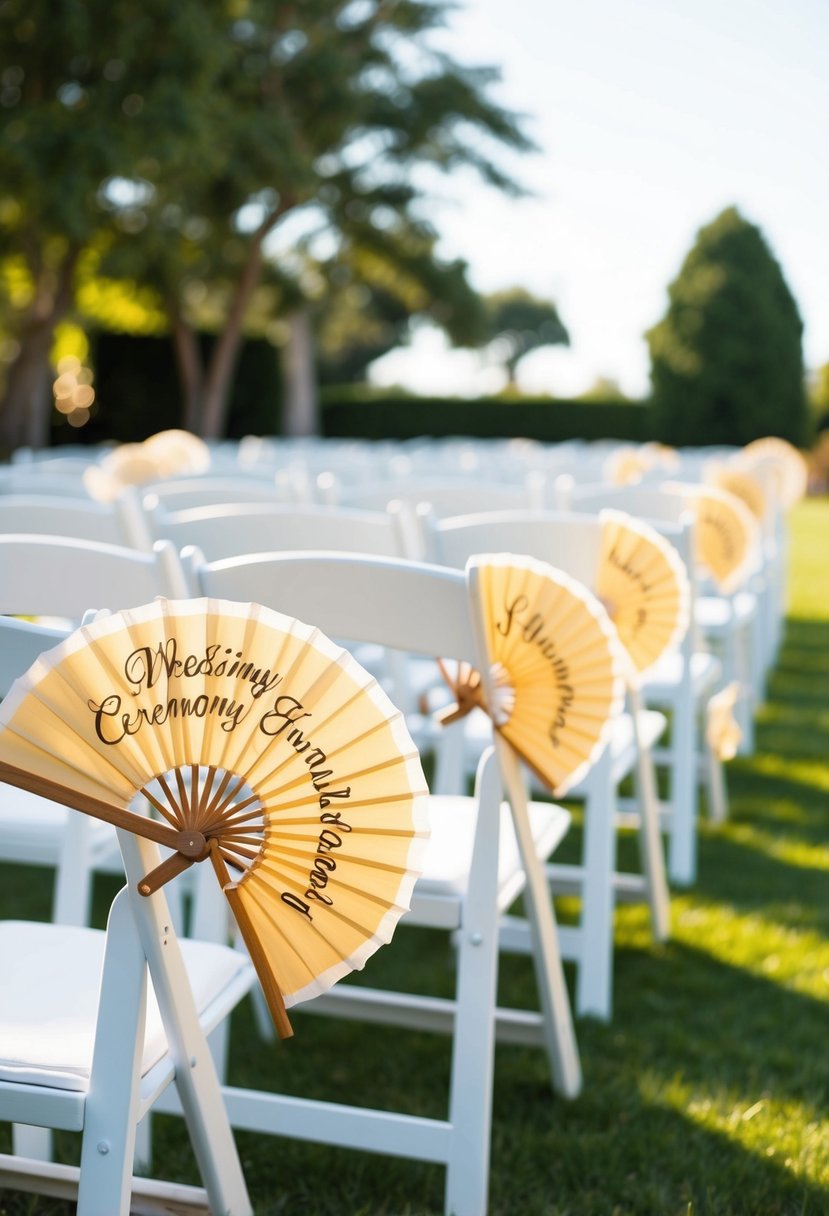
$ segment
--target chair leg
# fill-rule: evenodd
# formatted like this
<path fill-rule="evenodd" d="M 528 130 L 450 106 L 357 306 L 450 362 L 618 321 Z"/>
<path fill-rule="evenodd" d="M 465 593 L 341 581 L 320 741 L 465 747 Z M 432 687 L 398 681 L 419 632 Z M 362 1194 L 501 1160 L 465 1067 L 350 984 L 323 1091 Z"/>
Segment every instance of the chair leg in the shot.
<path fill-rule="evenodd" d="M 697 810 L 698 788 L 696 764 L 697 728 L 695 708 L 690 693 L 677 700 L 674 706 L 671 724 L 671 746 L 673 763 L 670 775 L 671 828 L 668 845 L 668 871 L 671 881 L 680 886 L 689 886 L 696 880 L 697 858 Z"/>
<path fill-rule="evenodd" d="M 201 1030 L 178 942 L 169 932 L 169 910 L 162 890 L 145 900 L 138 892 L 139 879 L 157 864 L 158 850 L 146 841 L 119 829 L 119 839 L 129 882 L 126 892 L 135 907 L 135 919 L 151 974 L 171 1055 L 176 1065 L 176 1085 L 199 1169 L 213 1210 L 227 1216 L 251 1216 L 252 1211 L 238 1155 L 228 1120 L 210 1048 Z"/>
<path fill-rule="evenodd" d="M 446 1216 L 481 1216 L 487 1209 L 495 1030 L 495 1012 L 498 954 L 498 910 L 491 894 L 497 884 L 501 782 L 493 750 L 488 748 L 478 769 L 479 821 L 471 870 L 472 877 L 465 906 L 464 923 L 458 934 L 458 974 L 449 1120 L 453 1130 L 451 1151 L 447 1165 L 445 1200 Z"/>
<path fill-rule="evenodd" d="M 140 1069 L 143 1046 L 147 983 L 146 961 L 124 888 L 111 907 L 100 1001 L 108 1016 L 99 1020 L 83 1131 L 77 1216 L 126 1216 L 129 1211 L 137 1116 Z"/>
<path fill-rule="evenodd" d="M 636 759 L 635 782 L 640 809 L 638 830 L 641 862 L 645 882 L 653 935 L 656 941 L 666 941 L 670 931 L 670 898 L 667 885 L 654 766 L 650 748 L 644 739 L 640 728 L 643 706 L 637 689 L 629 692 L 636 743 Z"/>
<path fill-rule="evenodd" d="M 584 874 L 581 909 L 581 945 L 576 984 L 576 1013 L 610 1020 L 612 1005 L 613 940 L 615 903 L 614 876 L 616 864 L 616 794 L 612 779 L 610 754 L 607 748 L 589 776 L 584 815 Z"/>
<path fill-rule="evenodd" d="M 711 822 L 718 825 L 724 823 L 728 817 L 728 799 L 725 776 L 724 766 L 718 757 L 710 747 L 706 745 L 704 750 L 703 761 L 706 768 L 706 779 L 709 803 L 709 817 Z"/>

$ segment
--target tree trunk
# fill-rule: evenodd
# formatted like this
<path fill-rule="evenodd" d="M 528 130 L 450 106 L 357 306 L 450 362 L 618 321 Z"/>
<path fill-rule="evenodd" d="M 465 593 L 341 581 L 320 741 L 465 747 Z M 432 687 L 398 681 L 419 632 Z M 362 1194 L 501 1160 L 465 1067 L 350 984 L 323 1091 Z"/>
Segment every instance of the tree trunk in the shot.
<path fill-rule="evenodd" d="M 220 439 L 226 434 L 232 377 L 243 340 L 243 326 L 249 303 L 262 274 L 262 241 L 278 217 L 273 215 L 253 236 L 247 261 L 236 289 L 224 327 L 218 337 L 210 357 L 202 395 L 201 410 L 202 436 L 207 439 Z"/>
<path fill-rule="evenodd" d="M 319 432 L 318 405 L 316 382 L 314 368 L 314 341 L 309 309 L 304 309 L 289 317 L 289 338 L 283 353 L 283 431 L 287 436 L 298 437 L 316 436 Z"/>
<path fill-rule="evenodd" d="M 195 434 L 201 434 L 201 411 L 204 376 L 203 362 L 197 334 L 181 315 L 174 301 L 168 308 L 172 329 L 173 343 L 183 396 L 182 422 L 185 429 Z"/>
<path fill-rule="evenodd" d="M 0 447 L 6 454 L 21 446 L 40 448 L 48 446 L 50 434 L 49 426 L 52 400 L 50 389 L 52 374 L 49 358 L 53 334 L 52 324 L 42 324 L 21 335 L 19 352 L 9 370 L 4 404 L 0 422 Z"/>
<path fill-rule="evenodd" d="M 49 444 L 52 396 L 50 390 L 52 371 L 49 358 L 55 327 L 67 312 L 72 301 L 74 272 L 78 251 L 70 247 L 57 267 L 42 269 L 37 278 L 34 298 L 19 335 L 19 351 L 9 368 L 2 411 L 0 415 L 0 449 L 9 452 L 20 446 L 45 447 Z"/>

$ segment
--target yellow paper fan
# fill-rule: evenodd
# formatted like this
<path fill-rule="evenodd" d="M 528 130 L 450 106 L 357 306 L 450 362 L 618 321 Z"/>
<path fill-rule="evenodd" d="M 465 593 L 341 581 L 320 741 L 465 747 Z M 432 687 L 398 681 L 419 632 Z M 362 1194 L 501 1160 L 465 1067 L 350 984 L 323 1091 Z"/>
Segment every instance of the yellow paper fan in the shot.
<path fill-rule="evenodd" d="M 473 557 L 466 566 L 473 600 L 477 607 L 490 669 L 484 676 L 486 702 L 498 707 L 494 725 L 513 748 L 558 796 L 581 780 L 607 740 L 611 719 L 622 707 L 625 658 L 615 630 L 601 604 L 591 593 L 564 573 L 536 560 L 505 554 Z"/>
<path fill-rule="evenodd" d="M 690 585 L 685 567 L 674 546 L 651 526 L 622 512 L 607 509 L 600 512 L 601 542 L 594 589 L 616 627 L 621 642 L 630 657 L 636 675 L 640 676 L 680 641 L 688 628 L 690 609 Z"/>
<path fill-rule="evenodd" d="M 780 499 L 785 508 L 792 507 L 805 496 L 808 485 L 808 465 L 800 451 L 786 440 L 772 435 L 754 441 L 745 446 L 740 454 L 740 461 L 747 463 L 749 470 L 753 464 L 769 462 L 777 469 Z"/>
<path fill-rule="evenodd" d="M 724 594 L 729 594 L 739 588 L 757 567 L 760 544 L 760 532 L 758 522 L 743 502 L 735 495 L 717 487 L 694 483 L 664 483 L 663 488 L 682 495 L 694 517 L 694 544 L 695 560 L 710 576 Z"/>
<path fill-rule="evenodd" d="M 754 517 L 759 521 L 765 520 L 767 506 L 766 498 L 762 486 L 750 472 L 730 465 L 719 465 L 710 470 L 706 479 L 712 485 L 738 497 L 748 508 Z"/>
<path fill-rule="evenodd" d="M 322 992 L 348 971 L 358 968 L 387 940 L 408 905 L 427 832 L 421 796 L 427 791 L 419 760 L 402 718 L 370 674 L 316 629 L 257 605 L 210 600 L 162 601 L 95 621 L 40 658 L 0 705 L 0 779 L 34 790 L 168 846 L 174 853 L 138 887 L 146 895 L 195 861 L 212 861 L 262 982 L 280 1032 L 291 1033 L 282 1008 Z M 147 816 L 147 799 L 162 819 Z"/>

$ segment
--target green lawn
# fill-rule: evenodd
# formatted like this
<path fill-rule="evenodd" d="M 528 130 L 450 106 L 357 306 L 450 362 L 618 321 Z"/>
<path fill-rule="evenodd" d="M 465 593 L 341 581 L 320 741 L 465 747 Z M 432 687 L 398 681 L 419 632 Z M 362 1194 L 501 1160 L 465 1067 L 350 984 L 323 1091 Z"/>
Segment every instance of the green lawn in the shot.
<path fill-rule="evenodd" d="M 784 646 L 757 724 L 757 755 L 729 766 L 731 816 L 724 828 L 701 828 L 699 881 L 692 891 L 674 894 L 671 943 L 652 946 L 642 909 L 625 908 L 618 913 L 614 1020 L 609 1026 L 583 1020 L 577 1025 L 585 1075 L 584 1094 L 573 1104 L 551 1097 L 541 1052 L 504 1046 L 497 1049 L 490 1210 L 493 1216 L 820 1216 L 829 1212 L 829 558 L 829 501 L 801 504 L 791 519 L 792 602 Z M 232 1082 L 442 1116 L 448 1053 L 443 1039 L 294 1015 L 295 1040 L 267 1049 L 256 1040 L 249 1008 L 237 1013 L 233 1039 Z M 257 1216 L 304 1212 L 311 1216 L 431 1216 L 442 1211 L 443 1172 L 440 1168 L 245 1134 L 238 1140 Z M 393 946 L 370 961 L 370 980 L 449 985 L 451 957 L 424 934 L 400 931 Z M 38 886 L 20 868 L 4 867 L 2 911 L 44 916 L 48 900 L 45 876 Z M 181 1131 L 175 1120 L 157 1120 L 158 1172 L 197 1181 Z M 501 978 L 513 1001 L 532 1003 L 532 982 L 527 962 L 509 959 Z M 0 1216 L 37 1213 L 66 1216 L 68 1205 L 11 1195 L 0 1199 Z"/>

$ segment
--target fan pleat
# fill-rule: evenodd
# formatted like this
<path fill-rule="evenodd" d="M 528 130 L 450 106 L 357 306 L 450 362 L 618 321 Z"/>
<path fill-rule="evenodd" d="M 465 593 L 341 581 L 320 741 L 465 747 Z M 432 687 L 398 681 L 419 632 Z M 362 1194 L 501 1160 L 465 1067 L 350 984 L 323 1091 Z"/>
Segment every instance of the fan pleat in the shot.
<path fill-rule="evenodd" d="M 102 801 L 127 807 L 141 791 L 169 824 L 205 832 L 237 876 L 230 884 L 271 951 L 287 953 L 256 964 L 273 968 L 288 1003 L 322 990 L 388 940 L 400 915 L 408 908 L 428 834 L 423 795 L 427 792 L 417 753 L 403 719 L 374 680 L 349 655 L 314 628 L 259 606 L 218 600 L 160 601 L 89 624 L 39 660 L 0 705 L 0 759 Z M 116 738 L 125 713 L 132 730 L 111 744 L 98 736 Z M 296 908 L 304 902 L 312 908 L 311 920 Z M 314 897 L 317 891 L 332 899 L 331 906 Z"/>
<path fill-rule="evenodd" d="M 489 663 L 503 668 L 514 694 L 514 706 L 499 730 L 515 750 L 554 791 L 561 793 L 578 778 L 604 745 L 610 719 L 621 707 L 622 689 L 620 675 L 623 659 L 615 632 L 599 602 L 570 577 L 543 563 L 506 554 L 472 559 L 477 570 Z"/>

